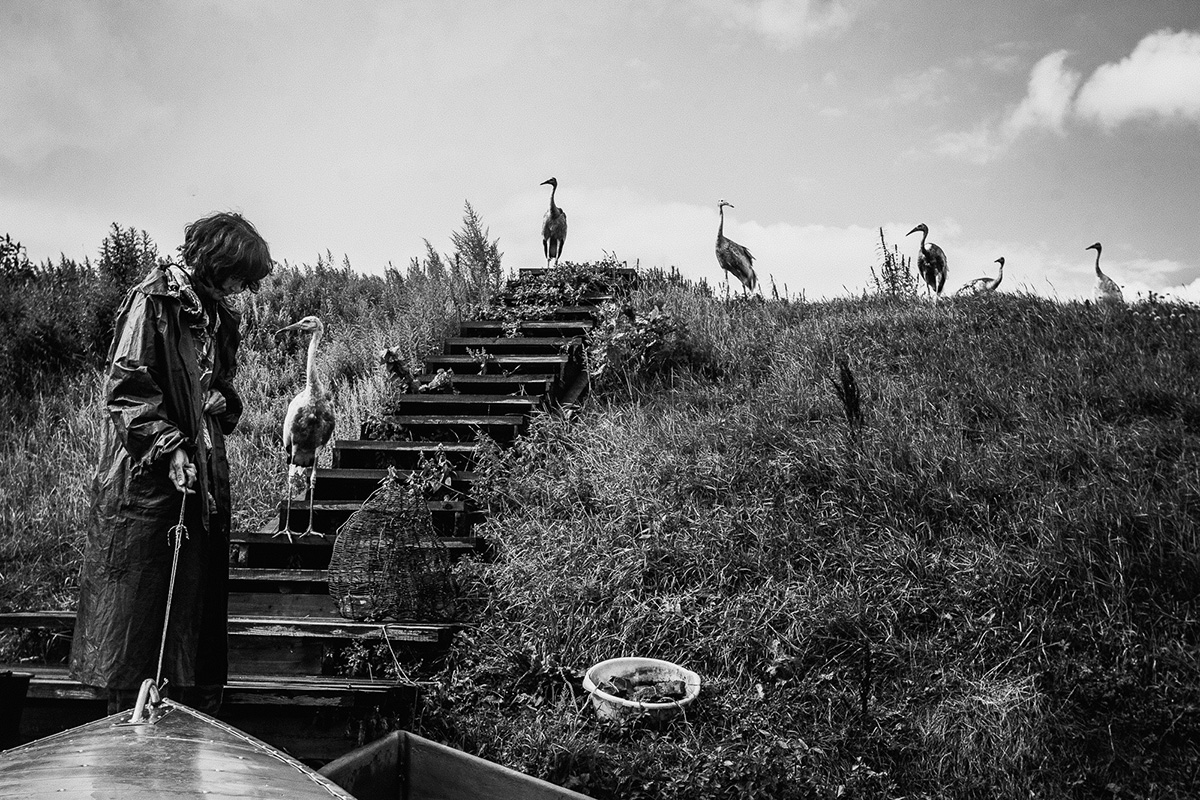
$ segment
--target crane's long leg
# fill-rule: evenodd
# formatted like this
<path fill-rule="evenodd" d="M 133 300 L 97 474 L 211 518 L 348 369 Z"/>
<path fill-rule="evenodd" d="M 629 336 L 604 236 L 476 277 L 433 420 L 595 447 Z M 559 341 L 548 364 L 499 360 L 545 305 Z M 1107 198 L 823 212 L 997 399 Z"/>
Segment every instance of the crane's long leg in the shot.
<path fill-rule="evenodd" d="M 290 505 L 292 492 L 291 489 L 291 481 L 290 456 L 285 462 L 285 513 L 283 516 L 282 524 L 272 536 L 286 535 L 288 539 L 289 543 L 293 542 L 290 526 Z"/>
<path fill-rule="evenodd" d="M 315 486 L 317 467 L 319 460 L 320 449 L 318 449 L 314 455 L 314 461 L 311 469 L 307 495 L 308 497 L 309 519 L 307 529 L 302 535 L 314 535 L 313 525 L 314 521 Z"/>

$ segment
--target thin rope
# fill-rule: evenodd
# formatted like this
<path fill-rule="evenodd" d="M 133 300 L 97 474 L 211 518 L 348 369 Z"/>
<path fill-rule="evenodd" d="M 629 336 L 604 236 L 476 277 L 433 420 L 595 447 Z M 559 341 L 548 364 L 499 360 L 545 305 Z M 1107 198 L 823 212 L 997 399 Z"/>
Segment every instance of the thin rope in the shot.
<path fill-rule="evenodd" d="M 182 540 L 188 536 L 187 528 L 184 523 L 187 495 L 185 491 L 182 499 L 178 523 L 168 531 L 168 543 L 174 535 L 174 551 L 163 625 L 162 635 L 155 682 L 157 686 L 162 687 L 162 671 L 166 645 L 170 611 L 171 611 L 177 569 Z"/>

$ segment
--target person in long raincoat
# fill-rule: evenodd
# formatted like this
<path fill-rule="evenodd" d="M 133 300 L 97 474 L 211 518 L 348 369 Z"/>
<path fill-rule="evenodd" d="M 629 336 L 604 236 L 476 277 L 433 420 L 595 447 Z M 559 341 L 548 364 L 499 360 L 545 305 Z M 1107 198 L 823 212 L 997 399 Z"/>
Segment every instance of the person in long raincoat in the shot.
<path fill-rule="evenodd" d="M 71 656 L 71 675 L 83 684 L 107 690 L 109 714 L 132 706 L 142 680 L 156 676 L 174 549 L 169 533 L 179 520 L 184 498 L 187 538 L 182 541 L 171 602 L 162 669 L 169 694 L 202 711 L 216 714 L 227 677 L 227 582 L 231 513 L 230 476 L 224 441 L 239 421 L 243 404 L 234 387 L 241 321 L 229 298 L 246 289 L 255 290 L 272 268 L 268 245 L 251 224 L 236 213 L 216 213 L 188 225 L 180 252 L 184 265 L 159 264 L 127 295 L 117 313 L 104 383 L 104 421 L 85 550 L 80 575 L 80 592 Z"/>

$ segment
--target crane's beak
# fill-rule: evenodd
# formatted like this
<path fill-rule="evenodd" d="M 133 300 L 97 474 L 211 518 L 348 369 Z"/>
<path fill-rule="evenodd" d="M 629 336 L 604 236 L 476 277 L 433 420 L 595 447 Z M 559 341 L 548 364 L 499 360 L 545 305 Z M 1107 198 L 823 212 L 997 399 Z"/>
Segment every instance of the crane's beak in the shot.
<path fill-rule="evenodd" d="M 922 226 L 918 225 L 908 232 L 905 236 L 910 235 L 915 232 L 921 231 L 921 227 Z"/>
<path fill-rule="evenodd" d="M 301 322 L 297 322 L 277 330 L 274 335 L 278 335 L 284 332 L 293 330 L 297 330 L 301 329 Z"/>
<path fill-rule="evenodd" d="M 554 178 L 542 182 L 538 185 L 553 185 L 556 183 Z"/>

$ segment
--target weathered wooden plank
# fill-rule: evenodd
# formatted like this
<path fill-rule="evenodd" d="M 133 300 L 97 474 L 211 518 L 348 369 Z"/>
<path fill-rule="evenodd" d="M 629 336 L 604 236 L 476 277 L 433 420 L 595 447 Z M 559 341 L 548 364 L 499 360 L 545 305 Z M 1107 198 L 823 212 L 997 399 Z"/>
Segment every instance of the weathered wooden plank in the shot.
<path fill-rule="evenodd" d="M 233 672 L 226 682 L 225 702 L 244 704 L 276 704 L 293 703 L 301 705 L 350 707 L 363 704 L 367 695 L 373 696 L 376 703 L 382 697 L 410 692 L 412 687 L 390 680 L 313 675 L 300 675 L 284 678 Z M 32 699 L 101 700 L 106 699 L 106 690 L 81 684 L 70 677 L 66 665 L 36 665 L 26 670 L 35 674 L 27 696 Z"/>
<path fill-rule="evenodd" d="M 585 335 L 595 327 L 593 320 L 524 320 L 516 324 L 500 319 L 483 319 L 461 322 L 460 327 L 460 334 L 464 336 L 506 336 L 515 329 L 519 335 L 572 337 Z"/>
<path fill-rule="evenodd" d="M 315 496 L 319 499 L 363 500 L 376 490 L 387 476 L 386 468 L 318 468 L 315 485 Z M 451 482 L 449 487 L 445 487 L 442 491 L 468 494 L 477 479 L 477 473 L 464 470 L 456 470 L 450 476 Z M 396 470 L 400 481 L 407 482 L 418 471 L 410 469 Z"/>
<path fill-rule="evenodd" d="M 446 339 L 443 346 L 445 354 L 467 354 L 472 350 L 481 350 L 495 357 L 502 357 L 506 355 L 551 355 L 565 353 L 572 347 L 580 347 L 581 339 L 574 337 L 548 337 L 534 336 L 512 337 L 489 337 L 459 336 Z"/>
<path fill-rule="evenodd" d="M 253 568 L 249 567 L 230 567 L 229 572 L 229 581 L 252 583 L 266 583 L 270 584 L 283 582 L 290 583 L 319 584 L 323 585 L 327 583 L 328 575 L 326 569 Z"/>
<path fill-rule="evenodd" d="M 417 394 L 410 393 L 393 397 L 384 411 L 390 414 L 439 414 L 445 416 L 495 416 L 509 414 L 527 414 L 539 408 L 543 402 L 543 395 L 472 394 L 442 395 Z"/>
<path fill-rule="evenodd" d="M 228 596 L 228 610 L 230 614 L 250 616 L 282 616 L 295 618 L 316 617 L 327 617 L 337 613 L 333 600 L 328 594 L 322 593 L 240 592 L 232 589 Z"/>
<path fill-rule="evenodd" d="M 436 644 L 447 641 L 455 626 L 441 623 L 401 622 L 375 623 L 356 622 L 336 617 L 294 619 L 256 616 L 232 616 L 228 618 L 227 630 L 230 637 L 252 636 L 261 637 L 312 638 L 326 640 L 372 639 L 386 636 L 390 641 L 414 644 Z M 68 631 L 74 628 L 75 616 L 74 611 L 59 610 L 55 611 L 13 612 L 0 613 L 0 627 L 13 628 L 45 628 Z"/>
<path fill-rule="evenodd" d="M 421 426 L 474 427 L 488 428 L 499 427 L 521 427 L 526 421 L 522 414 L 507 413 L 490 415 L 465 415 L 447 414 L 439 415 L 393 414 L 381 415 L 381 420 L 390 424 L 411 427 Z"/>
<path fill-rule="evenodd" d="M 477 369 L 473 369 L 468 373 L 455 372 L 453 380 L 456 391 L 474 394 L 512 395 L 522 395 L 537 396 L 549 393 L 558 377 L 557 371 L 542 373 L 527 372 L 513 375 L 495 374 L 478 374 Z M 432 375 L 417 376 L 417 382 L 424 384 L 434 379 Z"/>
<path fill-rule="evenodd" d="M 482 362 L 471 355 L 441 355 L 427 356 L 425 360 L 426 370 L 431 372 L 441 368 L 454 369 L 456 382 L 459 374 L 474 373 L 478 374 L 533 373 L 553 372 L 557 376 L 568 363 L 570 358 L 568 354 L 551 355 L 551 354 L 533 356 L 515 355 L 502 355 L 492 356 Z"/>
<path fill-rule="evenodd" d="M 438 535 L 462 536 L 469 535 L 470 526 L 481 519 L 481 512 L 460 501 L 430 501 L 431 522 Z M 341 502 L 321 502 L 313 504 L 314 532 L 321 534 L 331 542 L 337 531 L 362 504 L 357 501 Z M 290 527 L 294 534 L 307 529 L 309 518 L 309 503 L 295 499 L 291 505 Z M 276 525 L 280 524 L 286 507 L 281 504 Z M 280 535 L 285 542 L 288 537 Z"/>

